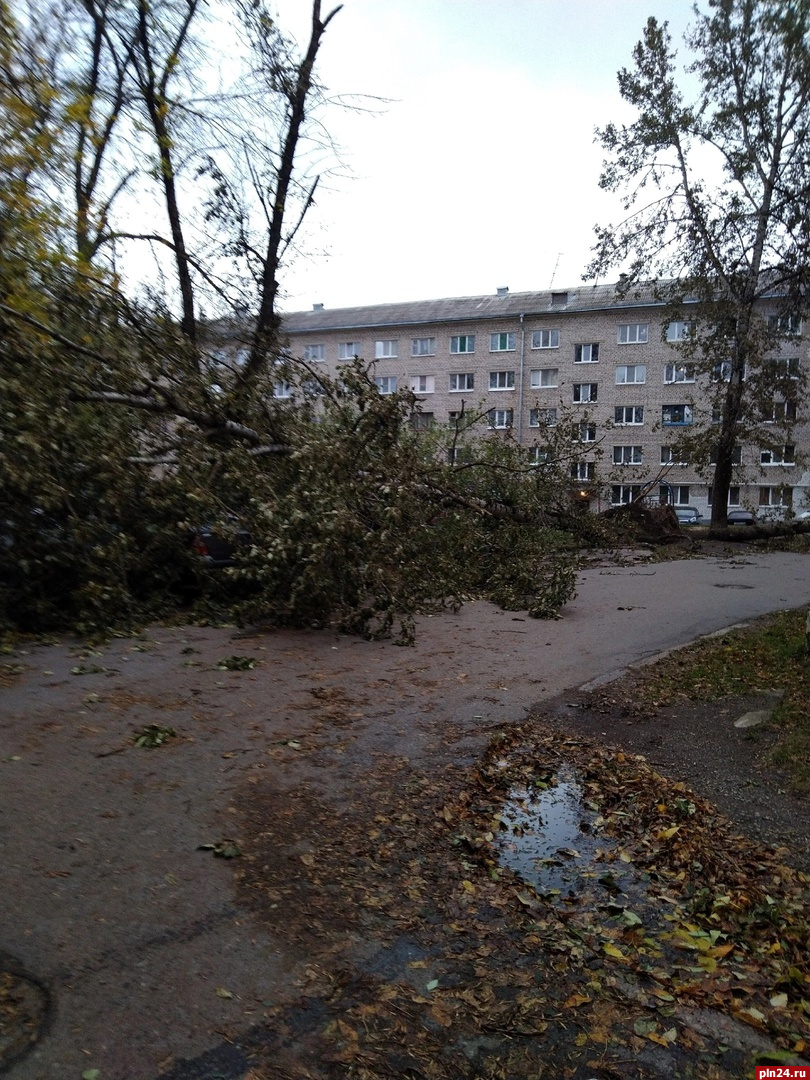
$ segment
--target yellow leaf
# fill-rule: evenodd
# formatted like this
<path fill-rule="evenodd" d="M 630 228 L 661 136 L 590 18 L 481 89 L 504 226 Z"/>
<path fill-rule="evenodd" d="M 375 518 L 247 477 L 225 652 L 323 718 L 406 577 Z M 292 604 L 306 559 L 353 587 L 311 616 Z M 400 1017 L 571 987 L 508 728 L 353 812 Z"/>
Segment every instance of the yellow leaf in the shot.
<path fill-rule="evenodd" d="M 234 997 L 233 993 L 228 990 L 224 988 L 217 988 L 215 992 L 217 996 L 223 999 L 231 999 Z"/>
<path fill-rule="evenodd" d="M 663 830 L 658 833 L 657 839 L 662 840 L 668 840 L 678 832 L 680 831 L 681 826 L 677 825 L 664 830 Z"/>
<path fill-rule="evenodd" d="M 785 993 L 779 993 L 770 998 L 770 1005 L 776 1008 L 785 1008 L 788 1004 L 788 995 Z"/>
<path fill-rule="evenodd" d="M 587 995 L 576 993 L 568 998 L 564 1003 L 564 1007 L 569 1008 L 575 1008 L 579 1006 L 590 1002 L 592 1000 Z"/>
<path fill-rule="evenodd" d="M 607 943 L 603 945 L 603 951 L 609 956 L 626 961 L 626 956 L 621 950 L 611 943 Z"/>
<path fill-rule="evenodd" d="M 302 863 L 309 867 L 314 866 L 315 862 L 315 858 L 310 854 L 302 854 L 300 857 Z"/>
<path fill-rule="evenodd" d="M 462 881 L 462 886 L 465 892 L 470 894 L 474 894 L 476 890 L 474 884 L 469 880 L 466 879 Z"/>

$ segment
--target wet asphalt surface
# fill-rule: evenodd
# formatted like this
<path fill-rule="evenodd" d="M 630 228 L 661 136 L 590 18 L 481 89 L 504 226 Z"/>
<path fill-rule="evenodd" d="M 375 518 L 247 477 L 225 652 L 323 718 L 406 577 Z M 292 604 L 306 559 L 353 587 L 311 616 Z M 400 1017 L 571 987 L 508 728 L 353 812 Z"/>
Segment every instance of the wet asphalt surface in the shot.
<path fill-rule="evenodd" d="M 243 634 L 228 628 L 150 628 L 139 638 L 115 640 L 90 654 L 69 642 L 8 658 L 23 670 L 0 694 L 0 955 L 9 957 L 50 995 L 39 1041 L 7 1074 L 14 1080 L 80 1080 L 84 1072 L 98 1070 L 98 1080 L 235 1080 L 246 1075 L 250 1042 L 262 1039 L 262 1008 L 294 997 L 308 957 L 237 906 L 230 863 L 202 847 L 231 837 L 239 796 L 253 776 L 271 777 L 281 792 L 309 782 L 338 798 L 351 799 L 351 790 L 340 790 L 340 755 L 394 754 L 428 768 L 445 724 L 464 725 L 470 740 L 458 750 L 473 759 L 495 725 L 519 721 L 531 706 L 574 688 L 600 685 L 632 665 L 705 635 L 766 613 L 810 604 L 810 557 L 788 554 L 756 555 L 734 552 L 730 556 L 660 564 L 596 565 L 582 572 L 578 597 L 557 622 L 540 622 L 481 603 L 421 622 L 415 648 L 367 642 L 328 632 Z M 172 727 L 177 735 L 156 751 L 133 748 L 133 733 L 149 723 Z M 249 655 L 258 662 L 250 671 L 221 671 L 216 662 L 233 655 Z M 339 711 L 313 711 L 313 692 L 342 704 Z"/>

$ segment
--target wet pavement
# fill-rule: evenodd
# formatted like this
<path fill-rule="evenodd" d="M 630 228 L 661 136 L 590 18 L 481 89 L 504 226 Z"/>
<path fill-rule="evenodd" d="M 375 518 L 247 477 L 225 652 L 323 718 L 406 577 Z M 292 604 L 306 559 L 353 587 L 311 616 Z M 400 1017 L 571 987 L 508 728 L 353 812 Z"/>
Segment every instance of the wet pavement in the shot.
<path fill-rule="evenodd" d="M 243 1077 L 248 1065 L 233 1041 L 240 1033 L 260 1031 L 265 1004 L 293 998 L 311 957 L 253 919 L 235 900 L 231 863 L 200 847 L 232 838 L 239 794 L 254 778 L 291 792 L 306 782 L 337 806 L 350 804 L 356 792 L 340 764 L 393 756 L 429 767 L 450 724 L 467 733 L 455 745 L 459 761 L 473 761 L 495 726 L 520 720 L 531 705 L 574 687 L 598 684 L 633 664 L 707 634 L 774 610 L 810 604 L 810 558 L 787 554 L 737 554 L 669 563 L 592 566 L 582 574 L 578 596 L 558 622 L 539 622 L 477 602 L 459 612 L 422 620 L 415 648 L 367 642 L 328 632 L 243 634 L 227 628 L 151 628 L 138 639 L 117 639 L 90 653 L 68 642 L 6 659 L 24 669 L 0 695 L 0 952 L 10 955 L 51 993 L 47 1024 L 32 1051 L 8 1071 L 12 1080 L 75 1080 L 99 1070 L 93 1080 L 138 1080 Z M 177 735 L 157 750 L 134 748 L 132 735 L 150 723 L 174 729 Z M 232 655 L 251 656 L 257 666 L 243 671 L 221 670 L 216 663 Z M 387 964 L 403 968 L 408 960 L 386 957 Z"/>

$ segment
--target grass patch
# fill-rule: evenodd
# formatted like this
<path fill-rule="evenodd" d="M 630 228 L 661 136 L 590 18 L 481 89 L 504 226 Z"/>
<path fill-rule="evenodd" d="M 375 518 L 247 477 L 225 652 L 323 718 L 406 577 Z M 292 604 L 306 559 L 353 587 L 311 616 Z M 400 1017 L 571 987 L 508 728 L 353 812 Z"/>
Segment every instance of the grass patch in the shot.
<path fill-rule="evenodd" d="M 810 791 L 810 660 L 805 648 L 806 608 L 771 615 L 752 627 L 731 631 L 718 638 L 701 640 L 645 668 L 636 690 L 640 704 L 650 707 L 677 705 L 679 701 L 712 701 L 727 697 L 762 693 L 773 688 L 783 688 L 786 696 L 774 714 L 772 726 L 777 735 L 777 743 L 772 752 L 774 763 L 785 770 L 796 790 Z"/>

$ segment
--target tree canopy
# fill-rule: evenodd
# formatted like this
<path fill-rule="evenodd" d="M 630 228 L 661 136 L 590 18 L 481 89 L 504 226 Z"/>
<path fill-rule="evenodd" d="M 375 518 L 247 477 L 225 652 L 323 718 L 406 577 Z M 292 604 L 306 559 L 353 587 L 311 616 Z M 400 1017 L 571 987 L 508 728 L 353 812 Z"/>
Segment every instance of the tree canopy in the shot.
<path fill-rule="evenodd" d="M 202 0 L 83 0 L 24 9 L 17 21 L 1 7 L 0 104 L 5 122 L 0 197 L 0 325 L 4 341 L 0 391 L 4 407 L 0 464 L 0 539 L 7 557 L 0 581 L 0 624 L 35 629 L 64 626 L 92 629 L 149 618 L 185 596 L 190 580 L 239 600 L 241 617 L 295 625 L 338 625 L 365 633 L 412 635 L 414 614 L 480 594 L 543 616 L 555 614 L 575 590 L 576 537 L 599 527 L 573 508 L 567 492 L 575 443 L 565 422 L 550 430 L 534 461 L 506 435 L 492 432 L 471 412 L 450 428 L 419 432 L 419 404 L 410 392 L 380 396 L 369 369 L 359 359 L 329 380 L 285 348 L 278 306 L 280 282 L 319 182 L 322 91 L 316 75 L 318 53 L 337 8 L 327 12 L 314 0 L 308 41 L 300 48 L 282 33 L 261 0 L 234 0 L 227 27 L 243 60 L 228 86 L 211 58 L 211 35 L 226 32 Z M 187 536 L 202 525 L 248 539 L 223 581 L 201 575 Z"/>
<path fill-rule="evenodd" d="M 810 261 L 810 5 L 803 0 L 712 0 L 684 38 L 691 61 L 680 69 L 666 24 L 650 18 L 633 55 L 633 66 L 618 73 L 619 93 L 636 114 L 631 124 L 610 124 L 597 133 L 606 154 L 600 186 L 623 195 L 626 217 L 617 224 L 599 227 L 590 277 L 623 268 L 622 289 L 627 295 L 640 284 L 653 288 L 685 330 L 676 346 L 697 372 L 714 407 L 714 425 L 703 431 L 697 454 L 714 462 L 712 526 L 725 526 L 735 450 L 742 438 L 762 439 L 759 422 L 774 412 L 780 429 L 770 435 L 787 442 L 803 377 L 786 364 L 801 318 L 807 313 Z M 762 316 L 763 299 L 777 314 L 770 322 Z"/>

